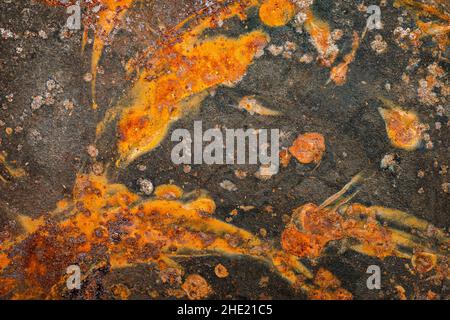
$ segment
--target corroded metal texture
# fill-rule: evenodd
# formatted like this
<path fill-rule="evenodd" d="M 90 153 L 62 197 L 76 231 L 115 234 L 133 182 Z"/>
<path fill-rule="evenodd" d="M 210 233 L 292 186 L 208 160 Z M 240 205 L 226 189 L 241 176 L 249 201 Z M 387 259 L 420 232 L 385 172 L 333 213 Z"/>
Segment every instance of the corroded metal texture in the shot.
<path fill-rule="evenodd" d="M 435 0 L 356 1 L 300 0 L 224 0 L 208 1 L 116 0 L 66 1 L 0 1 L 0 299 L 234 299 L 449 299 L 448 162 L 449 146 L 449 53 L 450 11 L 447 1 Z M 200 120 L 204 129 L 279 129 L 279 170 L 256 164 L 175 164 L 173 158 L 174 142 L 170 135 L 177 129 L 192 129 Z M 380 283 L 373 286 L 370 270 L 380 270 Z M 80 8 L 80 30 L 70 25 Z M 71 287 L 72 281 L 79 274 L 79 286 Z"/>

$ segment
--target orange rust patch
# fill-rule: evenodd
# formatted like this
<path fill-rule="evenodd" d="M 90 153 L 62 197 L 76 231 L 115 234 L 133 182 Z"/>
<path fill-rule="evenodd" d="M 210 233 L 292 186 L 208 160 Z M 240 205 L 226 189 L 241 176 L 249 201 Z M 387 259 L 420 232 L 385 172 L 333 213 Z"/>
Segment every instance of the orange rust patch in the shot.
<path fill-rule="evenodd" d="M 279 112 L 267 108 L 262 105 L 256 100 L 254 96 L 244 96 L 240 101 L 238 105 L 239 110 L 240 109 L 245 110 L 252 115 L 257 114 L 257 115 L 270 116 L 274 116 L 279 115 Z"/>
<path fill-rule="evenodd" d="M 422 140 L 422 134 L 424 130 L 424 126 L 420 121 L 416 113 L 411 111 L 406 111 L 398 107 L 388 108 L 390 109 L 380 108 L 378 109 L 385 123 L 388 137 L 394 147 L 411 151 L 416 149 L 419 147 Z"/>
<path fill-rule="evenodd" d="M 330 30 L 329 25 L 325 21 L 321 20 L 315 16 L 310 9 L 307 13 L 307 18 L 304 25 L 305 29 L 309 34 L 312 42 L 316 49 L 319 55 L 318 60 L 323 66 L 330 67 L 334 62 L 339 52 L 338 48 L 336 46 L 333 41 Z"/>
<path fill-rule="evenodd" d="M 286 25 L 293 17 L 295 14 L 295 5 L 289 0 L 265 0 L 260 7 L 259 12 L 259 16 L 262 22 L 267 25 L 271 27 L 278 27 Z"/>
<path fill-rule="evenodd" d="M 286 149 L 285 149 L 281 151 L 280 152 L 280 162 L 282 166 L 283 167 L 287 167 L 289 164 L 291 160 L 292 156 L 290 152 Z"/>
<path fill-rule="evenodd" d="M 321 268 L 320 268 L 315 277 L 314 282 L 322 288 L 336 288 L 340 286 L 341 284 L 339 280 L 329 271 L 325 269 Z"/>
<path fill-rule="evenodd" d="M 288 252 L 300 257 L 304 257 L 315 258 L 319 257 L 330 241 L 334 241 L 349 238 L 357 239 L 361 244 L 362 250 L 367 254 L 381 258 L 388 256 L 394 255 L 395 245 L 389 230 L 381 225 L 375 220 L 369 218 L 365 221 L 352 218 L 356 213 L 350 211 L 345 218 L 334 210 L 318 207 L 313 204 L 307 204 L 294 210 L 292 220 L 287 226 L 282 235 L 281 243 L 284 249 Z M 351 211 L 355 209 L 350 206 L 347 210 Z"/>
<path fill-rule="evenodd" d="M 7 256 L 6 254 L 2 253 L 0 253 L 0 273 L 10 262 L 10 261 Z"/>
<path fill-rule="evenodd" d="M 427 3 L 423 3 L 416 0 L 394 0 L 394 7 L 400 7 L 402 6 L 413 12 L 416 23 L 419 29 L 418 32 L 414 32 L 416 37 L 421 38 L 425 36 L 431 36 L 438 44 L 441 50 L 445 51 L 449 45 L 450 40 L 448 35 L 450 31 L 450 13 L 445 9 L 445 5 L 439 6 L 439 2 L 446 2 L 444 1 L 438 1 Z M 422 17 L 428 20 L 440 20 L 439 22 L 435 21 L 429 21 L 425 22 L 419 19 Z M 418 43 L 417 38 L 414 43 Z"/>
<path fill-rule="evenodd" d="M 319 163 L 326 149 L 325 144 L 325 139 L 322 134 L 316 133 L 306 133 L 301 135 L 295 140 L 293 144 L 289 149 L 289 151 L 300 163 L 307 164 L 314 162 L 315 163 Z"/>
<path fill-rule="evenodd" d="M 0 167 L 1 169 L 2 167 L 5 172 L 5 176 L 4 177 L 1 173 L 0 176 L 0 181 L 7 182 L 11 179 L 16 178 L 20 178 L 26 175 L 26 171 L 21 168 L 15 167 L 8 162 L 4 153 L 0 153 Z"/>
<path fill-rule="evenodd" d="M 205 40 L 198 40 L 187 33 L 178 44 L 163 49 L 152 59 L 151 63 L 154 67 L 146 70 L 141 74 L 137 83 L 132 90 L 133 104 L 125 110 L 119 124 L 120 139 L 118 143 L 119 152 L 123 161 L 127 163 L 158 146 L 167 133 L 170 123 L 180 118 L 183 101 L 218 85 L 226 85 L 230 86 L 237 82 L 245 75 L 247 68 L 252 62 L 255 56 L 268 42 L 268 36 L 260 31 L 255 31 L 235 39 L 219 36 Z"/>

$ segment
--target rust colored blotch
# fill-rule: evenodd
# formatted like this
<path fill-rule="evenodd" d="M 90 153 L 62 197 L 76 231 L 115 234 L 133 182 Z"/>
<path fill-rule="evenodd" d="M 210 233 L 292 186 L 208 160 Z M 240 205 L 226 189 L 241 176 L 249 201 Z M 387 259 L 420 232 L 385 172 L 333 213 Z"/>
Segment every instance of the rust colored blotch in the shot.
<path fill-rule="evenodd" d="M 227 269 L 224 265 L 220 264 L 218 264 L 215 268 L 215 270 L 214 270 L 217 277 L 221 278 L 225 278 L 228 277 L 229 273 Z"/>
<path fill-rule="evenodd" d="M 267 0 L 263 2 L 260 8 L 259 13 L 260 18 L 263 23 L 271 27 L 278 27 L 286 25 L 293 17 L 295 14 L 295 6 L 291 1 L 287 0 Z"/>
<path fill-rule="evenodd" d="M 424 125 L 420 123 L 418 115 L 411 111 L 406 111 L 396 107 L 388 109 L 380 108 L 378 109 L 385 122 L 388 136 L 393 146 L 402 149 L 411 151 L 418 148 L 422 139 L 422 133 L 424 129 Z"/>
<path fill-rule="evenodd" d="M 307 133 L 302 135 L 301 135 L 294 141 L 293 145 L 289 148 L 289 152 L 301 163 L 305 164 L 314 163 L 318 163 L 321 161 L 323 154 L 326 149 L 324 136 L 318 133 Z"/>
<path fill-rule="evenodd" d="M 341 283 L 331 272 L 323 268 L 320 268 L 317 273 L 314 279 L 314 283 L 319 287 L 311 291 L 309 295 L 309 299 L 316 300 L 352 300 L 353 297 L 351 293 L 344 289 L 340 287 Z"/>
<path fill-rule="evenodd" d="M 195 274 L 187 277 L 186 281 L 183 283 L 182 288 L 185 291 L 187 295 L 190 300 L 199 300 L 207 297 L 212 291 L 207 281 L 201 276 L 197 274 Z"/>

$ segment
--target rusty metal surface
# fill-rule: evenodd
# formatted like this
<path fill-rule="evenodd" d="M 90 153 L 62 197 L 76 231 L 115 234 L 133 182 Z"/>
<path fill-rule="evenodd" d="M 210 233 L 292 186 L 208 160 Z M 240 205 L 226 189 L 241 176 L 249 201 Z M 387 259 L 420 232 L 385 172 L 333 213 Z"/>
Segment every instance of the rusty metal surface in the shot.
<path fill-rule="evenodd" d="M 83 30 L 68 31 L 66 8 L 51 1 L 0 1 L 0 298 L 5 299 L 20 298 L 83 299 L 304 299 L 308 298 L 401 299 L 449 299 L 448 249 L 449 205 L 448 189 L 449 129 L 448 37 L 450 14 L 445 1 L 373 1 L 382 8 L 382 30 L 365 30 L 369 1 L 296 1 L 122 1 L 127 4 L 110 11 L 124 14 L 115 16 L 111 33 L 92 10 L 98 2 L 106 12 L 109 1 L 97 1 L 83 8 L 84 26 L 89 28 L 83 51 Z M 171 159 L 171 132 L 182 127 L 192 132 L 194 122 L 201 120 L 204 128 L 281 129 L 280 143 L 286 158 L 278 173 L 265 180 L 257 175 L 259 165 L 174 165 Z M 326 200 L 352 181 L 359 191 L 345 205 L 319 207 Z M 67 266 L 80 265 L 83 274 L 81 290 L 66 289 Z M 381 290 L 367 289 L 367 267 L 377 265 L 382 271 Z M 237 107 L 244 97 L 253 97 L 267 109 L 248 112 Z M 143 124 L 126 113 L 131 109 L 135 114 L 156 112 L 158 120 Z M 279 3 L 267 19 L 260 8 L 270 2 Z M 145 190 L 142 178 L 160 189 Z M 392 229 L 409 234 L 399 241 Z M 154 94 L 141 89 L 141 84 L 155 87 Z M 142 110 L 138 106 L 143 100 L 153 107 Z M 101 57 L 94 63 L 96 40 Z M 397 251 L 397 244 L 410 255 L 402 257 Z M 388 220 L 394 209 L 404 214 Z M 313 12 L 313 16 L 293 16 L 301 12 Z M 198 36 L 190 33 L 207 24 Z M 219 70 L 216 81 L 206 78 Z M 301 260 L 310 275 L 295 263 Z M 186 82 L 195 88 L 186 94 Z M 281 20 L 276 20 L 278 10 L 284 11 Z M 279 116 L 263 114 L 275 110 Z M 312 156 L 302 149 L 313 148 Z M 176 29 L 189 16 L 185 26 Z M 178 73 L 174 81 L 169 72 Z"/>

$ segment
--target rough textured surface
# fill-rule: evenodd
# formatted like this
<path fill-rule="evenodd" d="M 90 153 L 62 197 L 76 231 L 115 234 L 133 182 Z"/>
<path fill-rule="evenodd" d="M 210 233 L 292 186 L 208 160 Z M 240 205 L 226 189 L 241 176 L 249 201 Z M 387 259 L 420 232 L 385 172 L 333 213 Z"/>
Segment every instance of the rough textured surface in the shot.
<path fill-rule="evenodd" d="M 441 50 L 431 37 L 424 37 L 420 48 L 408 43 L 406 49 L 401 48 L 393 31 L 399 26 L 417 29 L 413 13 L 403 7 L 395 8 L 392 1 L 381 1 L 383 30 L 368 31 L 350 65 L 345 84 L 338 86 L 328 81 L 331 70 L 316 62 L 317 53 L 306 30 L 300 32 L 292 21 L 284 26 L 273 28 L 261 23 L 256 8 L 249 9 L 248 20 L 228 19 L 222 28 L 207 30 L 209 37 L 219 34 L 234 37 L 258 28 L 270 35 L 270 45 L 283 46 L 288 40 L 297 46 L 293 54 L 275 56 L 267 50 L 249 66 L 244 78 L 233 87 L 218 86 L 201 103 L 199 108 L 190 112 L 172 125 L 168 135 L 158 147 L 126 166 L 109 171 L 110 178 L 145 198 L 139 180 L 148 178 L 154 186 L 173 183 L 188 191 L 205 189 L 216 202 L 215 217 L 259 236 L 280 248 L 280 237 L 293 210 L 305 203 L 319 204 L 338 191 L 362 170 L 370 171 L 371 175 L 353 201 L 369 206 L 375 205 L 398 209 L 425 220 L 444 231 L 449 228 L 448 163 L 449 147 L 448 46 Z M 81 31 L 70 32 L 65 29 L 65 8 L 48 6 L 36 1 L 0 1 L 0 74 L 0 149 L 8 161 L 0 164 L 0 173 L 5 179 L 0 182 L 0 230 L 3 238 L 23 232 L 16 217 L 22 215 L 37 218 L 54 210 L 59 199 L 70 199 L 77 174 L 89 172 L 94 161 L 88 152 L 88 146 L 94 144 L 98 150 L 97 162 L 115 167 L 117 133 L 111 129 L 96 142 L 96 126 L 129 90 L 133 83 L 122 68 L 127 61 L 150 46 L 168 30 L 204 5 L 201 1 L 142 1 L 128 9 L 125 20 L 117 25 L 110 43 L 105 48 L 99 65 L 103 71 L 97 75 L 96 109 L 92 108 L 91 83 L 84 80 L 91 69 L 90 43 L 81 54 Z M 268 266 L 251 258 L 215 255 L 203 257 L 185 257 L 177 260 L 185 271 L 174 282 L 162 280 L 161 271 L 146 263 L 118 269 L 100 268 L 90 273 L 81 291 L 61 293 L 60 298 L 125 298 L 136 299 L 186 297 L 182 286 L 188 275 L 200 274 L 212 288 L 209 298 L 280 299 L 307 298 L 303 292 L 296 290 Z M 281 146 L 289 148 L 300 133 L 317 132 L 325 137 L 326 150 L 319 164 L 302 164 L 294 159 L 269 180 L 261 180 L 254 176 L 258 165 L 193 165 L 188 169 L 182 165 L 173 165 L 170 156 L 174 143 L 170 141 L 170 132 L 178 128 L 192 129 L 195 120 L 203 120 L 203 128 L 276 128 L 282 130 Z M 448 278 L 436 283 L 428 278 L 433 275 L 412 274 L 410 260 L 392 257 L 382 260 L 331 245 L 322 257 L 305 262 L 314 270 L 326 267 L 356 299 L 400 299 L 398 285 L 402 285 L 408 298 L 426 298 L 430 289 L 440 299 L 449 299 Z M 380 96 L 417 113 L 422 123 L 427 125 L 432 147 L 426 141 L 414 152 L 392 147 L 386 132 L 385 123 L 377 108 L 383 106 Z M 362 34 L 367 18 L 354 1 L 315 0 L 313 10 L 317 16 L 328 22 L 331 30 L 340 29 L 344 34 L 336 43 L 339 50 L 338 63 L 351 51 L 354 31 Z M 430 103 L 418 94 L 421 79 L 425 79 L 434 63 L 445 72 L 439 79 L 442 85 L 435 88 L 436 98 Z M 268 108 L 282 113 L 276 117 L 252 115 L 235 107 L 241 97 L 255 95 Z M 368 290 L 366 268 L 374 263 L 382 269 L 382 290 Z M 32 109 L 33 96 L 45 96 L 47 91 L 52 99 L 38 108 Z M 373 48 L 378 33 L 386 43 L 388 49 L 378 54 Z M 15 178 L 8 174 L 7 166 L 24 169 L 26 175 Z M 230 274 L 223 278 L 217 277 L 214 270 L 220 262 Z M 233 181 L 238 191 L 230 191 L 219 186 L 225 180 Z M 381 166 L 383 157 L 393 154 L 391 165 Z M 311 63 L 299 62 L 304 54 L 312 55 Z M 236 178 L 236 170 L 248 172 L 245 179 Z M 5 35 L 6 29 L 14 32 L 12 39 Z M 254 206 L 249 210 L 241 210 L 239 206 Z M 411 66 L 411 59 L 417 59 L 417 65 Z"/>

